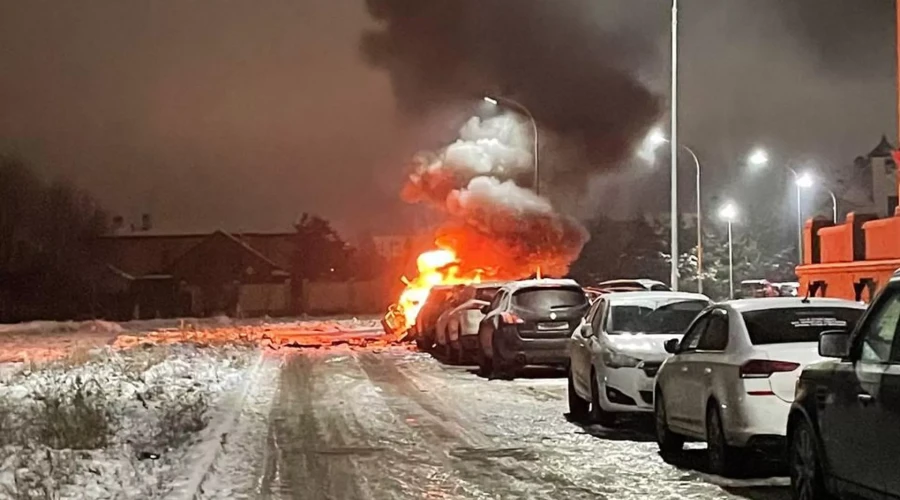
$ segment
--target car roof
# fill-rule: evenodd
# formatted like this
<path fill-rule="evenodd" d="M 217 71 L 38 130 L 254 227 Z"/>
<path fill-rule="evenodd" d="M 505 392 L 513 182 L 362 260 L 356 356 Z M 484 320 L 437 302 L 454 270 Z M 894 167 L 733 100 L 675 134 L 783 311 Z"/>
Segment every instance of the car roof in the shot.
<path fill-rule="evenodd" d="M 471 283 L 467 286 L 477 289 L 484 288 L 499 288 L 506 284 L 506 282 L 493 281 L 495 282 L 492 282 Z"/>
<path fill-rule="evenodd" d="M 628 301 L 638 299 L 660 300 L 661 299 L 687 299 L 711 301 L 707 296 L 697 293 L 666 291 L 636 291 L 632 292 L 622 292 L 603 296 L 612 304 L 622 301 Z"/>
<path fill-rule="evenodd" d="M 661 281 L 643 278 L 637 279 L 619 279 L 609 280 L 601 282 L 598 286 L 610 285 L 630 283 L 637 283 L 646 286 L 665 284 Z"/>
<path fill-rule="evenodd" d="M 814 308 L 840 307 L 863 310 L 867 307 L 865 304 L 844 299 L 830 298 L 777 297 L 765 298 L 743 299 L 723 302 L 720 304 L 739 312 L 756 311 L 770 309 Z"/>
<path fill-rule="evenodd" d="M 502 286 L 502 289 L 510 292 L 514 292 L 525 288 L 540 287 L 576 287 L 581 288 L 579 284 L 574 280 L 570 279 L 528 279 L 530 280 L 525 280 L 509 282 Z"/>

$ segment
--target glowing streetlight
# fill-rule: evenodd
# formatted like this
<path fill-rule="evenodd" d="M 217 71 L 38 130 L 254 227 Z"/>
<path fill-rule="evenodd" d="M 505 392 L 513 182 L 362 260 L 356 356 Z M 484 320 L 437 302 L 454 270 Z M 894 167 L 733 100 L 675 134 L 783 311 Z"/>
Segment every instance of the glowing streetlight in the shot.
<path fill-rule="evenodd" d="M 799 189 L 807 189 L 816 186 L 816 180 L 814 176 L 811 172 L 806 171 L 802 173 L 796 178 L 795 182 Z M 832 202 L 832 207 L 833 223 L 837 224 L 838 215 L 836 194 L 830 189 L 820 186 L 823 189 L 830 195 Z"/>
<path fill-rule="evenodd" d="M 808 188 L 812 187 L 815 183 L 814 177 L 808 172 L 803 172 L 797 177 L 795 181 L 797 186 L 801 188 Z"/>
<path fill-rule="evenodd" d="M 697 155 L 691 148 L 683 144 L 678 145 L 688 152 L 693 158 L 696 170 L 696 194 L 697 240 L 698 266 L 697 271 L 698 289 L 698 293 L 703 293 L 702 264 L 703 251 L 702 238 L 701 184 L 701 166 Z M 654 128 L 646 138 L 646 145 L 653 150 L 658 149 L 662 145 L 670 142 L 659 128 Z"/>
<path fill-rule="evenodd" d="M 729 266 L 729 298 L 734 300 L 733 251 L 733 240 L 732 225 L 738 215 L 738 208 L 734 203 L 728 202 L 720 208 L 719 213 L 720 218 L 727 222 L 728 232 L 728 244 Z"/>
<path fill-rule="evenodd" d="M 764 166 L 768 164 L 769 158 L 767 152 L 763 149 L 757 148 L 751 152 L 748 158 L 749 165 L 758 166 Z"/>

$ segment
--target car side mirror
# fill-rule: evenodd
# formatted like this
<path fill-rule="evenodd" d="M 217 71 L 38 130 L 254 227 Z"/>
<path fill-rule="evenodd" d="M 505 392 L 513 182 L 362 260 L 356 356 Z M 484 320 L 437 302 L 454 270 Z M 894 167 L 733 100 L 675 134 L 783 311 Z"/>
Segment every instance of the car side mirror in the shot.
<path fill-rule="evenodd" d="M 669 339 L 664 344 L 664 348 L 666 352 L 672 354 L 676 354 L 678 350 L 679 344 L 679 339 Z"/>
<path fill-rule="evenodd" d="M 480 308 L 480 310 L 481 312 L 486 315 L 487 314 L 491 311 L 490 305 L 485 305 Z"/>
<path fill-rule="evenodd" d="M 840 330 L 824 331 L 819 337 L 818 350 L 819 355 L 823 357 L 834 358 L 844 358 L 848 356 L 850 351 L 850 336 L 847 331 Z"/>
<path fill-rule="evenodd" d="M 581 327 L 581 334 L 583 338 L 589 338 L 593 336 L 594 332 L 591 324 L 583 324 Z"/>

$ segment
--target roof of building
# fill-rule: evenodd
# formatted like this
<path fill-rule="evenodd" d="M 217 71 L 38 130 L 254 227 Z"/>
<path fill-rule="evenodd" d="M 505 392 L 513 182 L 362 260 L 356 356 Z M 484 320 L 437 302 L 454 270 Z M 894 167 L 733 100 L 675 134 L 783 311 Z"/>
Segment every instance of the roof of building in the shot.
<path fill-rule="evenodd" d="M 869 158 L 883 158 L 887 157 L 890 158 L 895 150 L 894 146 L 891 144 L 885 135 L 883 135 L 879 143 L 868 155 Z"/>

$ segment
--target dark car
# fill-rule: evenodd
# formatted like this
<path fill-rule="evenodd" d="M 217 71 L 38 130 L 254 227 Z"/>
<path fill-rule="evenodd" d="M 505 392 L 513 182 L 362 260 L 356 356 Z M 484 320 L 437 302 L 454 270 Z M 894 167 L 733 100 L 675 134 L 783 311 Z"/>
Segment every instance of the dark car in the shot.
<path fill-rule="evenodd" d="M 479 325 L 479 365 L 483 375 L 502 378 L 512 377 L 518 370 L 527 365 L 568 366 L 568 339 L 578 326 L 589 306 L 589 301 L 583 289 L 573 280 L 538 279 L 508 283 L 501 288 L 484 311 L 486 315 Z"/>
<path fill-rule="evenodd" d="M 795 399 L 788 420 L 788 461 L 790 466 L 792 498 L 806 500 L 829 498 L 833 495 L 842 498 L 900 499 L 900 475 L 897 468 L 897 454 L 900 449 L 900 334 L 900 276 L 896 275 L 872 303 L 852 332 L 826 331 L 819 337 L 819 355 L 834 359 L 811 365 L 804 369 L 797 384 Z"/>
<path fill-rule="evenodd" d="M 430 349 L 434 346 L 435 338 L 435 330 L 437 321 L 440 315 L 447 309 L 454 306 L 454 298 L 465 287 L 462 285 L 439 285 L 431 288 L 425 301 L 416 318 L 416 322 L 414 326 L 415 339 L 417 346 L 421 349 L 426 350 Z"/>

